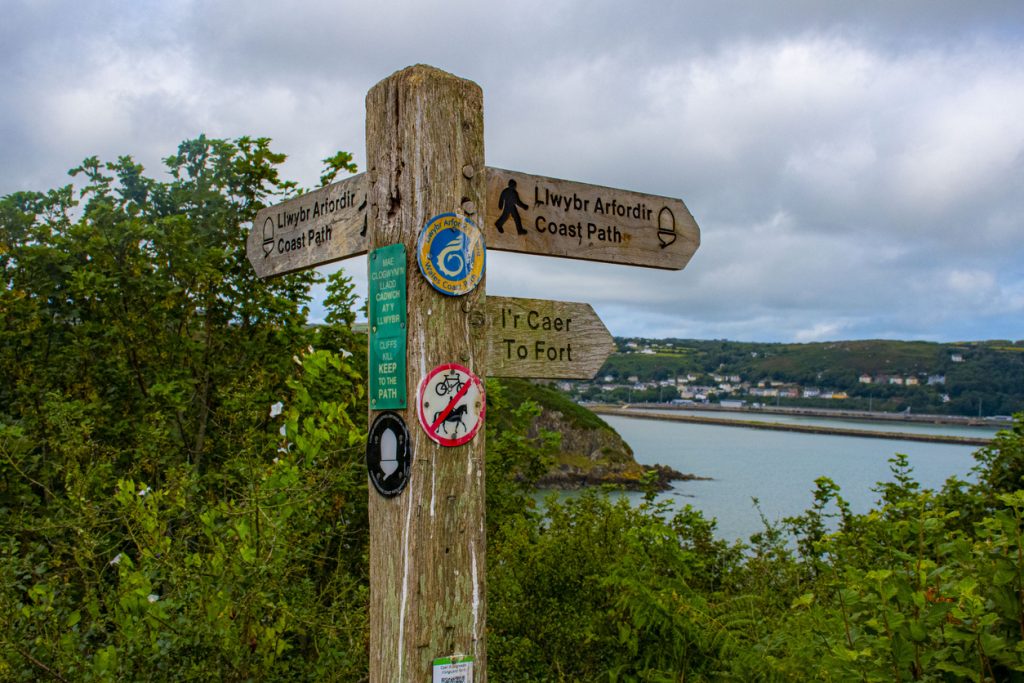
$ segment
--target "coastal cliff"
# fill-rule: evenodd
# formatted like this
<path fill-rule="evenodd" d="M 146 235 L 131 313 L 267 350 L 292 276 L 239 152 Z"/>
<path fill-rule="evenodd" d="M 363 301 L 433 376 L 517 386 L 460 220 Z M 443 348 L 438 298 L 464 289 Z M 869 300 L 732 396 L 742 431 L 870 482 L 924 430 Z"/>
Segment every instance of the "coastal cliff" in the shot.
<path fill-rule="evenodd" d="M 530 400 L 538 404 L 540 412 L 529 425 L 529 436 L 536 437 L 545 432 L 558 434 L 560 439 L 559 448 L 550 467 L 536 482 L 537 488 L 577 489 L 587 486 L 612 485 L 631 490 L 642 490 L 652 486 L 657 490 L 668 490 L 674 480 L 700 479 L 694 475 L 681 473 L 669 467 L 660 465 L 642 465 L 636 462 L 632 449 L 615 430 L 590 410 L 576 404 L 559 392 L 549 387 L 521 380 L 502 379 L 501 384 L 517 401 Z"/>

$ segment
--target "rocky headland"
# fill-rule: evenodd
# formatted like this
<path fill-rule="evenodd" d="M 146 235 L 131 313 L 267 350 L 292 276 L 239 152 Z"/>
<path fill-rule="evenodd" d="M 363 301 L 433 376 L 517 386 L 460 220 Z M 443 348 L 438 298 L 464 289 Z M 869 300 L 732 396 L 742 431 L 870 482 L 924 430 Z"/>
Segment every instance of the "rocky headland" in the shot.
<path fill-rule="evenodd" d="M 673 481 L 703 479 L 697 475 L 682 473 L 665 465 L 643 465 L 636 462 L 632 449 L 616 431 L 590 410 L 576 404 L 559 392 L 549 387 L 520 380 L 502 380 L 502 384 L 519 400 L 533 400 L 540 406 L 541 412 L 533 420 L 529 428 L 529 436 L 535 437 L 546 431 L 560 434 L 560 446 L 548 471 L 535 482 L 538 488 L 566 489 L 570 490 L 590 486 L 610 485 L 628 490 L 669 490 Z"/>

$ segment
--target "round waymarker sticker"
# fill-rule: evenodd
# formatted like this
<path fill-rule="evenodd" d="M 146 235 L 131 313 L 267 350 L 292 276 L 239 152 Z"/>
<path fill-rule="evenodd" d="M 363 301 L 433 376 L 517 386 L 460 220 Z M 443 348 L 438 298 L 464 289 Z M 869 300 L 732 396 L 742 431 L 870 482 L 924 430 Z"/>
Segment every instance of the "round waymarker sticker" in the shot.
<path fill-rule="evenodd" d="M 395 412 L 383 412 L 376 417 L 369 432 L 367 442 L 366 460 L 369 479 L 375 488 L 382 496 L 391 497 L 398 495 L 406 486 L 409 480 L 411 460 L 410 441 L 407 428 L 402 418 Z"/>
<path fill-rule="evenodd" d="M 417 245 L 417 260 L 422 274 L 437 291 L 450 296 L 460 296 L 472 291 L 482 279 L 485 268 L 485 245 L 482 233 L 468 218 L 454 213 L 446 213 L 433 217 L 420 233 Z"/>
<path fill-rule="evenodd" d="M 482 381 L 468 369 L 460 365 L 451 363 L 436 367 L 426 375 L 420 384 L 417 398 L 418 414 L 421 425 L 431 439 L 440 445 L 453 447 L 465 444 L 473 438 L 483 423 L 486 406 L 485 393 Z"/>

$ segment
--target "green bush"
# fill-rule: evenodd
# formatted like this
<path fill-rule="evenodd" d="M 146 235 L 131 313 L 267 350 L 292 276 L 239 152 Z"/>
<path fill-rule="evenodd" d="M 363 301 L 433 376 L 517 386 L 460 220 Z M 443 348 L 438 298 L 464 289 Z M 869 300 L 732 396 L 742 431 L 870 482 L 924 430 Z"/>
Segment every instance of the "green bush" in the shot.
<path fill-rule="evenodd" d="M 295 190 L 278 179 L 275 166 L 283 160 L 263 139 L 228 142 L 202 138 L 187 142 L 167 161 L 171 181 L 155 182 L 127 157 L 106 166 L 91 158 L 72 173 L 87 181 L 77 194 L 72 185 L 46 194 L 22 193 L 0 199 L 0 302 L 3 318 L 0 343 L 0 680 L 358 680 L 366 671 L 367 537 L 365 471 L 363 466 L 365 345 L 346 314 L 320 330 L 305 326 L 310 273 L 263 282 L 255 278 L 243 252 L 247 223 L 269 195 Z M 350 309 L 352 287 L 341 273 L 329 285 L 337 307 Z"/>
<path fill-rule="evenodd" d="M 296 191 L 277 176 L 278 156 L 264 139 L 200 140 L 187 141 L 167 162 L 171 180 L 158 183 L 127 157 L 108 165 L 91 158 L 73 172 L 85 185 L 0 199 L 0 680 L 115 681 L 129 680 L 360 681 L 368 676 L 368 527 L 365 465 L 365 337 L 353 333 L 353 285 L 342 273 L 330 278 L 326 326 L 306 326 L 311 272 L 260 282 L 243 256 L 247 223 L 267 199 Z M 1024 681 L 1024 489 L 1024 416 L 979 453 L 972 483 L 951 480 L 939 492 L 921 489 L 902 455 L 892 460 L 893 480 L 879 484 L 876 509 L 854 515 L 834 483 L 822 477 L 809 510 L 731 546 L 715 538 L 714 523 L 688 507 L 676 512 L 649 497 L 639 506 L 596 490 L 535 509 L 532 487 L 558 448 L 558 434 L 527 435 L 538 408 L 521 386 L 490 381 L 487 431 L 488 673 L 492 681 L 698 681 L 703 680 Z M 326 183 L 352 163 L 341 153 L 327 160 Z"/>

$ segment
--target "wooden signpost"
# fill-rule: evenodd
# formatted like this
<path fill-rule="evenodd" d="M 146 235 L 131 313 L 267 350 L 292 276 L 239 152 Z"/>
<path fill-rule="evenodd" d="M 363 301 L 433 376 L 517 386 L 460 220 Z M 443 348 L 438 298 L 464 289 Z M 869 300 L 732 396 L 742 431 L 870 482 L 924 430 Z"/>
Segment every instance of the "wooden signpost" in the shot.
<path fill-rule="evenodd" d="M 699 245 L 699 229 L 681 200 L 484 167 L 482 93 L 476 84 L 423 65 L 400 70 L 371 89 L 366 98 L 366 172 L 258 212 L 247 242 L 247 255 L 259 277 L 279 275 L 370 252 L 370 437 L 367 448 L 370 538 L 370 683 L 428 682 L 485 683 L 487 678 L 484 507 L 485 377 L 592 378 L 614 348 L 612 337 L 588 304 L 485 296 L 486 248 L 665 269 L 683 269 Z"/>
<path fill-rule="evenodd" d="M 413 464 L 408 484 L 400 495 L 385 498 L 370 490 L 370 682 L 379 683 L 427 682 L 433 679 L 434 670 L 456 656 L 468 657 L 474 683 L 486 681 L 486 618 L 484 504 L 485 430 L 478 427 L 485 400 L 475 379 L 487 376 L 486 327 L 466 312 L 485 306 L 485 278 L 465 277 L 482 273 L 484 251 L 472 249 L 475 241 L 466 221 L 448 221 L 465 203 L 485 204 L 482 91 L 476 84 L 430 67 L 414 66 L 396 73 L 371 88 L 366 99 L 367 174 L 369 178 L 369 251 L 402 243 L 407 259 L 406 385 L 409 395 L 406 408 L 394 410 L 408 427 Z M 450 280 L 428 282 L 425 271 Z M 472 439 L 461 444 L 472 425 L 478 428 Z M 472 289 L 444 285 L 473 282 Z M 428 231 L 432 239 L 421 244 L 420 234 Z"/>
<path fill-rule="evenodd" d="M 700 244 L 699 228 L 682 200 L 487 167 L 487 246 L 492 249 L 673 270 L 684 268 Z"/>
<path fill-rule="evenodd" d="M 615 347 L 613 338 L 589 304 L 505 297 L 487 297 L 488 339 L 488 370 L 491 376 L 506 377 L 564 379 L 592 379 Z"/>
<path fill-rule="evenodd" d="M 358 174 L 257 212 L 247 242 L 247 256 L 259 277 L 263 278 L 307 269 L 367 252 L 367 197 L 368 185 L 366 174 Z"/>

